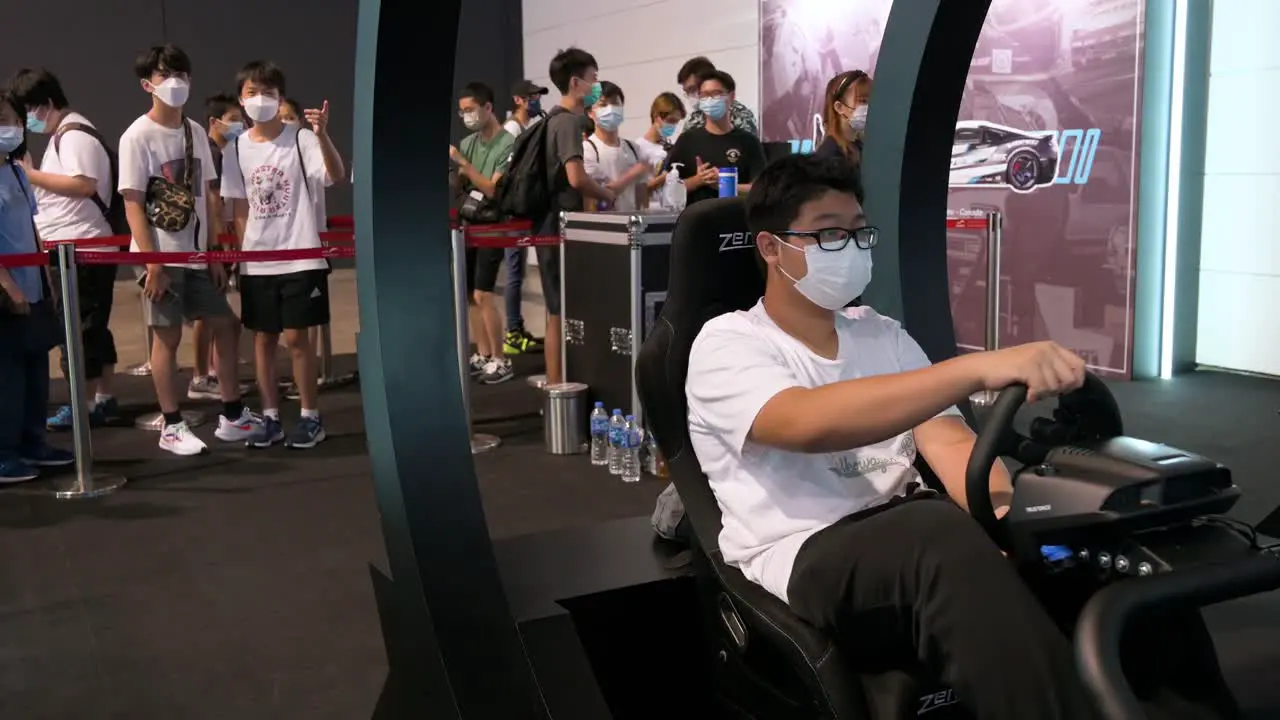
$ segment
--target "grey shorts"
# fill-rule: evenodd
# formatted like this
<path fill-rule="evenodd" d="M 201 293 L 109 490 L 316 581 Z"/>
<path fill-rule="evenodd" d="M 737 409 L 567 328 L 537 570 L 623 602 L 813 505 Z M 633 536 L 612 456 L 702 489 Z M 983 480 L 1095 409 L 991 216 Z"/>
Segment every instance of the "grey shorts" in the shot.
<path fill-rule="evenodd" d="M 233 312 L 224 294 L 219 292 L 208 271 L 166 266 L 164 270 L 170 279 L 169 289 L 159 302 L 144 302 L 147 326 L 155 328 L 181 327 L 186 322 L 202 319 L 231 316 Z"/>

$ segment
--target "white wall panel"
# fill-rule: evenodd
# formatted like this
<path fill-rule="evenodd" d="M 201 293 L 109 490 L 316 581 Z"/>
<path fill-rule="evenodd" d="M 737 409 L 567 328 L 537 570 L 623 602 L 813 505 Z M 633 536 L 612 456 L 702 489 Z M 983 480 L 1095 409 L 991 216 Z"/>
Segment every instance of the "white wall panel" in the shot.
<path fill-rule="evenodd" d="M 559 95 L 548 78 L 548 64 L 557 51 L 575 45 L 593 54 L 600 66 L 600 78 L 620 85 L 627 98 L 624 137 L 642 134 L 648 123 L 648 107 L 661 91 L 679 91 L 675 77 L 681 65 L 692 56 L 704 55 L 736 79 L 738 99 L 759 114 L 758 0 L 711 0 L 695 4 L 673 0 L 601 0 L 593 5 L 565 0 L 523 0 L 524 74 L 552 91 L 546 103 L 558 101 Z"/>
<path fill-rule="evenodd" d="M 1199 288 L 1196 360 L 1200 364 L 1280 376 L 1280 324 L 1274 319 L 1280 304 L 1280 142 L 1273 127 L 1280 114 L 1280 102 L 1272 88 L 1280 87 L 1280 44 L 1275 39 L 1280 32 L 1280 3 L 1276 0 L 1214 0 Z"/>

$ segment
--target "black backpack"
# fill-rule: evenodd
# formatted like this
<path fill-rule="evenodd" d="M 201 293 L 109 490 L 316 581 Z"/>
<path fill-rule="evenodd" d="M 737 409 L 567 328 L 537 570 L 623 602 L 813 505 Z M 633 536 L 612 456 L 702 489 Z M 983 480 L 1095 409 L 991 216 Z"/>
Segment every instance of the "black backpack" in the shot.
<path fill-rule="evenodd" d="M 84 132 L 98 142 L 109 158 L 111 189 L 110 205 L 106 204 L 97 193 L 96 188 L 90 198 L 102 213 L 113 235 L 127 235 L 131 234 L 126 215 L 124 201 L 118 190 L 119 163 L 117 154 L 106 142 L 102 135 L 92 126 L 82 123 L 61 123 L 52 139 L 56 155 L 60 152 L 60 139 L 64 133 L 74 131 Z"/>
<path fill-rule="evenodd" d="M 568 111 L 558 107 L 551 110 L 543 120 L 533 125 L 516 138 L 507 170 L 498 181 L 493 201 L 498 215 L 504 218 L 528 219 L 536 221 L 546 216 L 551 209 L 553 192 L 553 178 L 547 160 L 548 127 L 551 118 Z"/>

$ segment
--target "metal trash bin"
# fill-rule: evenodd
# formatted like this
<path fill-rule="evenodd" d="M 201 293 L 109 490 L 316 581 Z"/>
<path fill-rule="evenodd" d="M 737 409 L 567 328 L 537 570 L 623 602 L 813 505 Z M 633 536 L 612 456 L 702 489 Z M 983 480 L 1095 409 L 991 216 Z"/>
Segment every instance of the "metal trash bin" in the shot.
<path fill-rule="evenodd" d="M 543 410 L 545 443 L 547 453 L 555 455 L 572 455 L 586 452 L 589 448 L 587 403 L 589 386 L 585 384 L 571 382 L 544 386 L 544 406 Z"/>

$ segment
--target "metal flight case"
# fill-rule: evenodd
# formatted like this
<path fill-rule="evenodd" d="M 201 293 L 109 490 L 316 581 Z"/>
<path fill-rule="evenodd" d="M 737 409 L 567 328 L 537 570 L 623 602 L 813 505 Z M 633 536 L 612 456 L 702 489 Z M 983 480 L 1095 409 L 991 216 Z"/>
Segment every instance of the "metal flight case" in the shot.
<path fill-rule="evenodd" d="M 635 354 L 659 315 L 666 297 L 671 240 L 678 214 L 662 212 L 561 213 L 561 258 L 564 379 L 589 385 L 592 401 L 603 401 L 607 409 L 620 408 L 643 421 L 635 380 Z"/>

